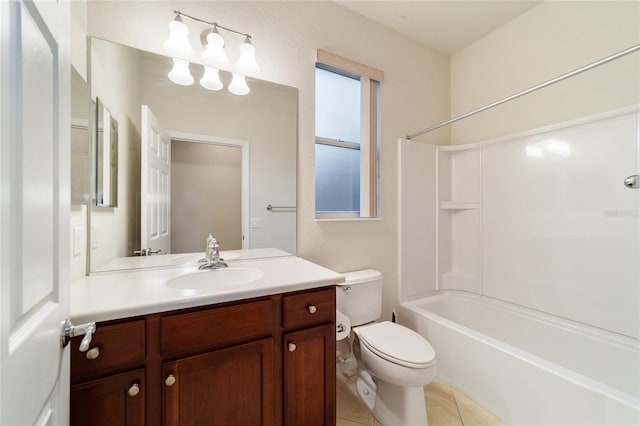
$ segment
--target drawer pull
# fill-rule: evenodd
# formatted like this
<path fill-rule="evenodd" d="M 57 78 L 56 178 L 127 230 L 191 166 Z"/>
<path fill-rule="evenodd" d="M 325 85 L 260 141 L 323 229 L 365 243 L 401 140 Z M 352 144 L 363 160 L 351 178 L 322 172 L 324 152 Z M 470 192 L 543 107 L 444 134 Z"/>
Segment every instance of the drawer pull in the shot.
<path fill-rule="evenodd" d="M 174 375 L 172 374 L 171 374 L 166 378 L 165 383 L 165 385 L 169 387 L 173 386 L 175 384 L 176 380 Z"/>
<path fill-rule="evenodd" d="M 87 351 L 85 355 L 86 359 L 91 360 L 97 359 L 99 357 L 100 353 L 100 351 L 98 347 L 94 347 Z"/>
<path fill-rule="evenodd" d="M 140 388 L 139 390 L 139 385 L 138 383 L 134 383 L 128 390 L 127 394 L 132 397 L 133 397 L 139 394 Z"/>
<path fill-rule="evenodd" d="M 291 342 L 290 341 L 288 345 L 288 349 L 290 352 L 294 352 L 295 351 L 297 347 L 295 343 Z"/>
<path fill-rule="evenodd" d="M 310 314 L 315 314 L 317 311 L 317 307 L 314 305 L 308 305 L 308 310 Z"/>

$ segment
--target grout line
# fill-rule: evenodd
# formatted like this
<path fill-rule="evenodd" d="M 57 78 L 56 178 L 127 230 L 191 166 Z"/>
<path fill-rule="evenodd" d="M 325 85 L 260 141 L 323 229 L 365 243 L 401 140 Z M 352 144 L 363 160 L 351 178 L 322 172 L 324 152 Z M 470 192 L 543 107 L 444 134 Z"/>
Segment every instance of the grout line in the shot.
<path fill-rule="evenodd" d="M 460 421 L 461 422 L 463 426 L 465 426 L 463 417 L 460 410 L 459 406 L 454 389 L 455 388 L 451 387 L 451 394 L 454 400 L 456 408 Z"/>

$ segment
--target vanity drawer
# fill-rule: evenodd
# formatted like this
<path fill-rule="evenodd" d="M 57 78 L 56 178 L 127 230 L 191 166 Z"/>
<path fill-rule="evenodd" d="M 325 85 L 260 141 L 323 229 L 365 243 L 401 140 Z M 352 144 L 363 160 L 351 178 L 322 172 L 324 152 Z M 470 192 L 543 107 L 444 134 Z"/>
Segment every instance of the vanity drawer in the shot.
<path fill-rule="evenodd" d="M 87 352 L 80 352 L 78 348 L 83 336 L 74 337 L 70 342 L 71 350 L 71 377 L 74 382 L 107 373 L 144 364 L 145 360 L 145 323 L 144 319 L 106 325 L 98 324 Z"/>
<path fill-rule="evenodd" d="M 164 316 L 161 320 L 161 350 L 163 356 L 221 347 L 253 339 L 271 336 L 273 328 L 273 303 L 270 299 L 203 310 L 194 312 Z"/>
<path fill-rule="evenodd" d="M 283 327 L 290 328 L 319 324 L 333 321 L 335 317 L 335 287 L 329 287 L 321 290 L 286 296 L 283 297 Z"/>

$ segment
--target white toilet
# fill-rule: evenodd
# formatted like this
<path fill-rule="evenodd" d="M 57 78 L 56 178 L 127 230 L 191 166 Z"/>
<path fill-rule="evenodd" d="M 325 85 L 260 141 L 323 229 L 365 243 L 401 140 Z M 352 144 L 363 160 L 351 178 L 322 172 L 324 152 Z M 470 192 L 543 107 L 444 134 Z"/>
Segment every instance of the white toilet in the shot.
<path fill-rule="evenodd" d="M 423 386 L 429 383 L 436 377 L 435 354 L 429 342 L 416 332 L 393 322 L 386 322 L 375 323 L 381 313 L 382 287 L 382 275 L 374 269 L 344 273 L 345 282 L 336 286 L 336 299 L 338 311 L 345 315 L 351 324 L 353 352 L 358 363 L 358 375 L 356 386 L 358 394 L 366 406 L 384 426 L 410 426 L 427 425 L 427 418 Z"/>

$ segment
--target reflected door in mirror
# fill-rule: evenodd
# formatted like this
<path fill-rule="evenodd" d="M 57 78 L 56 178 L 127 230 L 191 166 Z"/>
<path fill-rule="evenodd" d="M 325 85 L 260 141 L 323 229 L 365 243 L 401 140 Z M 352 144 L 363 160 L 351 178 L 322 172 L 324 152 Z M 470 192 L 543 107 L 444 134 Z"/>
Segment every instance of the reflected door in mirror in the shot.
<path fill-rule="evenodd" d="M 161 253 L 165 254 L 170 252 L 171 243 L 170 236 L 170 137 L 148 106 L 142 104 L 142 142 L 141 189 L 141 240 L 142 248 L 149 254 Z"/>

